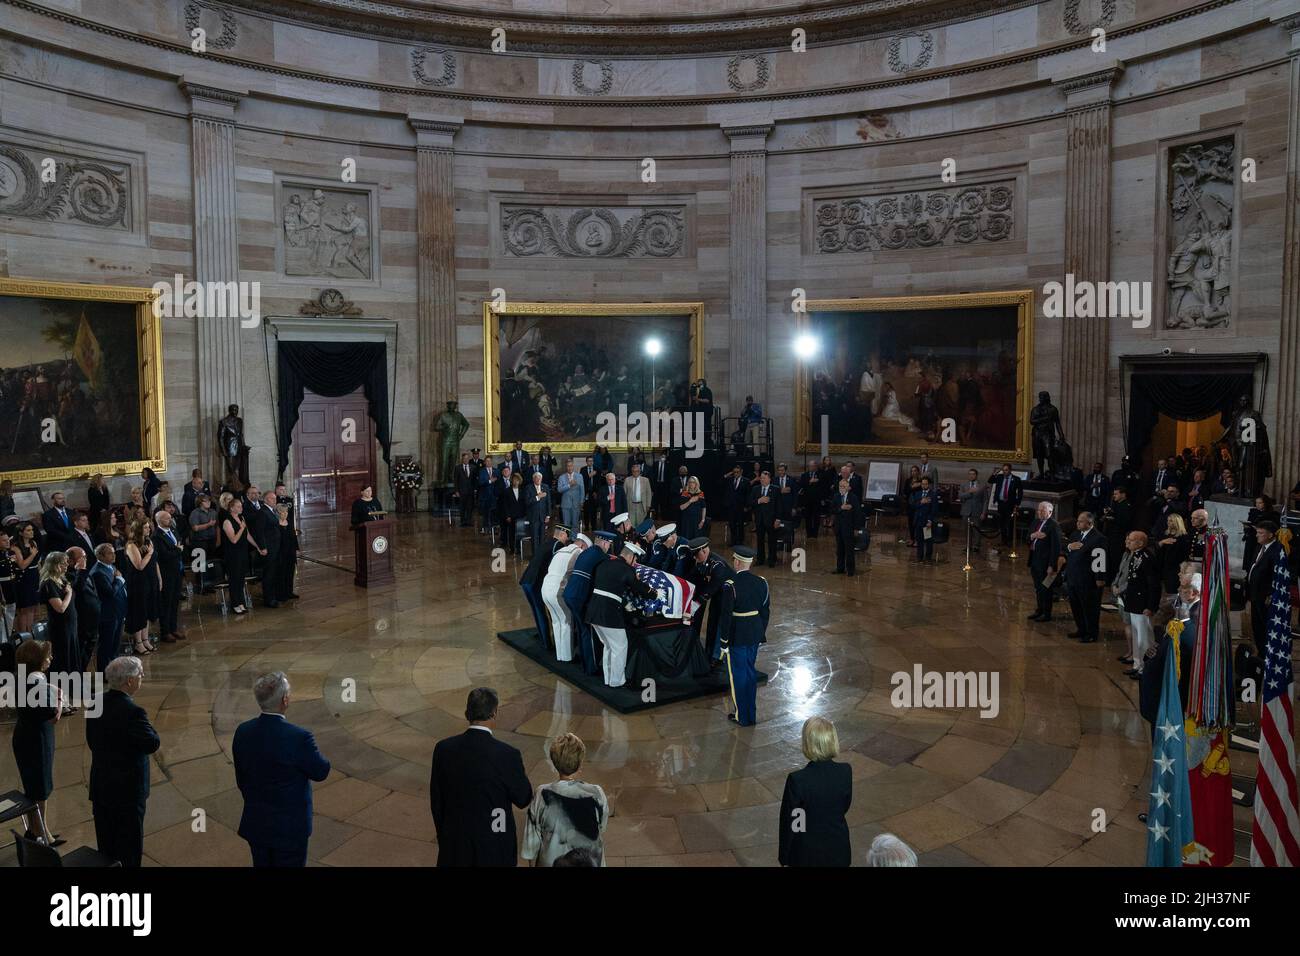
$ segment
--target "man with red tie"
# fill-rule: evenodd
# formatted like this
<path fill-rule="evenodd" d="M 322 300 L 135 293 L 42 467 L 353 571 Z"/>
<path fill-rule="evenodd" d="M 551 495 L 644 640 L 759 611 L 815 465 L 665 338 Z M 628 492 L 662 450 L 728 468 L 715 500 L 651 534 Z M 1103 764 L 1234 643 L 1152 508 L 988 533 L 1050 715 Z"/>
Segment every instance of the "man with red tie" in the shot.
<path fill-rule="evenodd" d="M 994 489 L 994 499 L 999 519 L 1002 547 L 1011 546 L 1014 517 L 1016 511 L 1022 499 L 1022 488 L 1020 479 L 1012 473 L 1010 463 L 1004 463 L 999 472 L 990 477 L 989 483 Z"/>
<path fill-rule="evenodd" d="M 618 531 L 613 525 L 615 517 L 627 511 L 626 504 L 626 494 L 615 473 L 611 471 L 605 475 L 605 484 L 598 493 L 597 499 L 599 530 Z"/>

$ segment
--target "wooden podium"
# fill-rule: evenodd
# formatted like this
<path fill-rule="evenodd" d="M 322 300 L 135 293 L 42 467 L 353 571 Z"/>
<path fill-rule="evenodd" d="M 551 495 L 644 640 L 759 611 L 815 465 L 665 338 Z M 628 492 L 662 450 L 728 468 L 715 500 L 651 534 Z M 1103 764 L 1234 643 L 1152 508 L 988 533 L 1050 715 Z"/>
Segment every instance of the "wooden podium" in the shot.
<path fill-rule="evenodd" d="M 386 518 L 365 522 L 355 529 L 355 559 L 356 565 L 355 584 L 360 587 L 380 586 L 394 583 L 395 579 L 392 564 L 392 521 Z"/>

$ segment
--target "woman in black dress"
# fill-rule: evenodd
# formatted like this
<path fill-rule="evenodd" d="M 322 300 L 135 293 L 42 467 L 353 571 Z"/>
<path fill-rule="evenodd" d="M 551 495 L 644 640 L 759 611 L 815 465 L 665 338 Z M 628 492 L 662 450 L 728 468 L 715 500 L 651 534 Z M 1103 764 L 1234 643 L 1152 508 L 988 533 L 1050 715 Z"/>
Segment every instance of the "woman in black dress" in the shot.
<path fill-rule="evenodd" d="M 52 778 L 55 746 L 54 725 L 62 715 L 61 692 L 47 681 L 45 673 L 52 663 L 53 649 L 49 642 L 28 639 L 18 646 L 15 653 L 16 664 L 25 669 L 28 684 L 20 689 L 24 695 L 30 694 L 31 685 L 41 685 L 37 696 L 41 706 L 22 706 L 17 708 L 17 718 L 12 737 L 12 746 L 24 796 L 36 803 L 36 811 L 26 814 L 24 820 L 29 836 L 44 838 L 48 830 L 43 832 L 39 819 L 45 819 L 47 828 L 46 801 L 54 788 Z M 54 846 L 62 842 L 52 834 Z"/>
<path fill-rule="evenodd" d="M 370 520 L 372 514 L 383 510 L 382 505 L 375 499 L 373 486 L 367 485 L 361 490 L 361 497 L 354 501 L 351 508 L 351 528 L 354 530 L 362 524 Z"/>
<path fill-rule="evenodd" d="M 14 558 L 11 548 L 11 538 L 7 531 L 0 527 L 0 640 L 10 641 L 11 620 L 10 615 L 16 613 L 17 581 L 14 568 Z"/>
<path fill-rule="evenodd" d="M 289 518 L 289 505 L 279 504 L 276 508 L 279 530 L 280 541 L 279 545 L 277 594 L 280 601 L 297 598 L 294 588 L 298 545 L 296 530 Z"/>
<path fill-rule="evenodd" d="M 696 536 L 707 534 L 706 515 L 706 500 L 696 476 L 690 476 L 679 500 L 679 514 L 677 532 L 680 540 L 687 541 Z"/>
<path fill-rule="evenodd" d="M 17 580 L 17 610 L 14 629 L 19 633 L 31 631 L 35 617 L 35 609 L 40 604 L 39 589 L 39 546 L 37 542 L 35 526 L 29 521 L 21 526 L 11 547 L 15 575 Z"/>
<path fill-rule="evenodd" d="M 1182 516 L 1178 514 L 1170 514 L 1167 519 L 1166 536 L 1159 541 L 1155 550 L 1162 593 L 1160 605 L 1162 611 L 1171 613 L 1180 588 L 1180 573 L 1182 564 L 1190 559 L 1191 540 Z M 1167 614 L 1163 614 L 1156 623 L 1158 634 L 1169 619 Z"/>
<path fill-rule="evenodd" d="M 247 600 L 245 579 L 249 568 L 249 546 L 257 546 L 251 539 L 249 530 L 242 517 L 243 503 L 241 499 L 231 499 L 228 517 L 222 522 L 223 558 L 229 588 L 230 602 L 235 614 L 241 615 L 247 612 Z"/>
<path fill-rule="evenodd" d="M 111 508 L 111 498 L 109 490 L 101 474 L 96 474 L 91 478 L 87 493 L 89 506 L 88 511 L 91 528 L 99 528 L 101 516 Z"/>
<path fill-rule="evenodd" d="M 920 467 L 913 465 L 910 470 L 908 478 L 904 485 L 903 494 L 909 539 L 907 543 L 909 547 L 915 547 L 913 511 L 914 511 L 913 502 L 915 493 L 922 489 Z"/>
<path fill-rule="evenodd" d="M 160 573 L 157 567 L 151 535 L 151 523 L 146 520 L 133 523 L 128 529 L 122 569 L 126 584 L 128 601 L 125 625 L 125 631 L 137 655 L 153 652 L 157 648 L 148 639 L 149 599 L 152 584 L 158 587 Z"/>
<path fill-rule="evenodd" d="M 162 484 L 152 469 L 146 466 L 141 471 L 141 478 L 143 483 L 141 489 L 144 506 L 148 509 L 154 497 L 158 492 Z"/>
<path fill-rule="evenodd" d="M 110 509 L 101 513 L 95 525 L 96 529 L 93 539 L 96 545 L 108 543 L 113 546 L 115 553 L 119 556 L 125 546 L 125 542 L 121 527 L 118 511 Z"/>
<path fill-rule="evenodd" d="M 852 769 L 849 764 L 835 761 L 839 748 L 838 737 L 833 723 L 825 718 L 811 717 L 803 724 L 802 749 L 810 763 L 787 776 L 778 824 L 779 840 L 778 860 L 781 866 L 826 867 L 847 867 L 851 865 L 851 845 L 846 816 L 852 801 Z"/>
<path fill-rule="evenodd" d="M 52 647 L 52 671 L 57 674 L 71 674 L 80 671 L 81 655 L 79 651 L 76 603 L 71 579 L 68 574 L 69 560 L 63 551 L 52 551 L 45 556 L 40 569 L 39 595 L 47 610 L 46 619 L 47 627 L 46 640 Z"/>

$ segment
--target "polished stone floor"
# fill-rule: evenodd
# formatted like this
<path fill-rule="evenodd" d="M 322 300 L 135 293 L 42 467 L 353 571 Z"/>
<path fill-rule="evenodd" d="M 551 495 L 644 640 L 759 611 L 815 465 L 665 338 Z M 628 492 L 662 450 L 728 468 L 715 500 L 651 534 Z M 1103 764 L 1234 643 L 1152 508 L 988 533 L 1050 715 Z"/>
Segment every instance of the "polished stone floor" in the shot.
<path fill-rule="evenodd" d="M 504 573 L 493 573 L 487 539 L 428 514 L 397 516 L 396 585 L 365 592 L 338 565 L 351 565 L 351 537 L 335 518 L 305 520 L 298 603 L 240 618 L 220 616 L 208 598 L 183 616 L 191 639 L 146 657 L 146 682 L 139 696 L 161 734 L 146 822 L 145 862 L 158 865 L 248 865 L 247 848 L 235 833 L 242 805 L 229 757 L 234 728 L 257 712 L 250 685 L 264 671 L 283 669 L 294 685 L 290 719 L 311 728 L 334 770 L 316 790 L 310 861 L 330 866 L 429 865 L 437 858 L 426 790 L 434 741 L 460 731 L 467 689 L 490 684 L 502 697 L 498 736 L 521 749 L 535 785 L 554 778 L 545 751 L 551 736 L 573 730 L 589 745 L 584 777 L 605 787 L 613 809 L 605 846 L 610 865 L 775 865 L 779 802 L 786 773 L 801 766 L 799 726 L 812 713 L 835 719 L 845 761 L 853 766 L 854 796 L 850 817 L 855 862 L 863 864 L 872 836 L 891 830 L 916 848 L 924 865 L 1141 865 L 1150 739 L 1136 708 L 1136 685 L 1116 662 L 1123 637 L 1088 646 L 1068 641 L 1066 623 L 1029 624 L 1034 599 L 1023 561 L 984 554 L 966 574 L 959 549 L 938 548 L 939 564 L 922 567 L 882 524 L 857 578 L 833 577 L 833 540 L 812 541 L 805 572 L 763 568 L 772 585 L 772 625 L 758 663 L 772 678 L 759 694 L 759 725 L 740 729 L 726 720 L 723 697 L 706 698 L 624 717 L 609 710 L 497 641 L 495 632 L 531 622 L 516 582 L 522 567 L 513 555 Z M 973 710 L 896 710 L 890 703 L 890 675 L 920 662 L 927 671 L 999 671 L 1002 712 L 988 720 Z M 74 846 L 94 843 L 86 786 L 89 764 L 81 715 L 60 722 L 51 823 Z M 0 791 L 17 785 L 7 723 L 0 725 Z M 1105 811 L 1105 832 L 1094 832 L 1095 808 Z M 343 698 L 355 681 L 355 703 Z"/>

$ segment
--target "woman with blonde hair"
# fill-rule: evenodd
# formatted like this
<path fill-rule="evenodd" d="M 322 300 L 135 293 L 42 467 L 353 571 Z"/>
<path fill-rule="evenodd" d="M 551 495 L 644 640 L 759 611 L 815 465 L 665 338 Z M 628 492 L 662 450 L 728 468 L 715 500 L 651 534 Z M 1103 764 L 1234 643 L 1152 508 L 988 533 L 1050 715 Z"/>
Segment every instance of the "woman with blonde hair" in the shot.
<path fill-rule="evenodd" d="M 125 629 L 137 655 L 148 653 L 158 649 L 148 638 L 149 604 L 150 593 L 154 585 L 161 589 L 161 575 L 152 541 L 152 523 L 146 519 L 132 523 L 128 528 L 124 568 L 128 600 Z"/>
<path fill-rule="evenodd" d="M 833 722 L 815 715 L 804 722 L 802 733 L 802 750 L 809 762 L 805 767 L 789 774 L 786 781 L 778 824 L 779 840 L 778 860 L 782 866 L 824 867 L 847 867 L 851 865 L 851 845 L 846 816 L 852 801 L 852 770 L 849 764 L 835 761 L 839 751 L 838 737 Z"/>
<path fill-rule="evenodd" d="M 1155 623 L 1157 634 L 1172 615 L 1179 588 L 1179 575 L 1182 564 L 1190 559 L 1191 541 L 1184 518 L 1178 513 L 1167 515 L 1165 536 L 1159 541 L 1155 550 L 1162 595 L 1160 602 L 1160 617 Z"/>
<path fill-rule="evenodd" d="M 67 553 L 53 550 L 47 554 L 41 564 L 39 575 L 39 595 L 47 610 L 47 629 L 45 637 L 52 650 L 51 670 L 58 674 L 76 673 L 80 668 L 80 655 L 78 645 L 77 613 L 72 582 L 67 573 L 70 564 Z"/>
<path fill-rule="evenodd" d="M 688 479 L 685 487 L 681 493 L 681 500 L 679 504 L 680 515 L 677 522 L 677 533 L 680 540 L 687 541 L 705 533 L 707 518 L 705 497 L 701 489 L 699 479 L 692 475 Z"/>
<path fill-rule="evenodd" d="M 521 855 L 538 867 L 552 867 L 558 858 L 575 849 L 589 850 L 603 867 L 603 835 L 610 813 L 607 798 L 601 786 L 577 780 L 586 751 L 583 741 L 573 733 L 564 733 L 552 742 L 549 751 L 550 759 L 559 776 L 558 781 L 538 787 L 528 810 Z"/>

